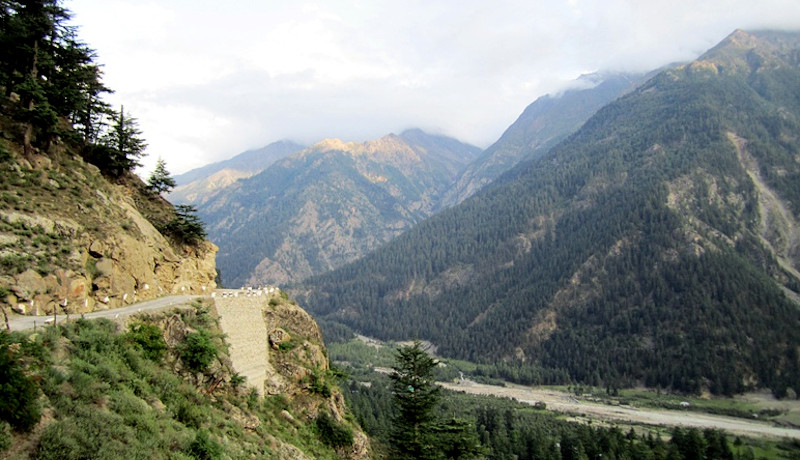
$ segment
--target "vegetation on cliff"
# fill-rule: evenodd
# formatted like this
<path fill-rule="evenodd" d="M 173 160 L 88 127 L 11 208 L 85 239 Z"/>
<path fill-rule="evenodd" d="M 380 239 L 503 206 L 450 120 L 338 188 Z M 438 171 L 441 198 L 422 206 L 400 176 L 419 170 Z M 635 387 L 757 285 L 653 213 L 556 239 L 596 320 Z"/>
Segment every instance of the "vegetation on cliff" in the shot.
<path fill-rule="evenodd" d="M 192 208 L 176 209 L 159 195 L 171 181 L 164 167 L 152 188 L 147 186 L 132 172 L 147 146 L 134 118 L 122 108 L 113 111 L 101 98 L 109 89 L 102 84 L 100 68 L 91 49 L 79 41 L 76 29 L 68 24 L 69 12 L 56 0 L 29 2 L 3 1 L 0 19 L 0 134 L 0 304 L 7 315 L 11 310 L 24 314 L 81 313 L 102 306 L 113 307 L 173 292 L 198 292 L 214 286 L 214 255 L 216 248 L 204 240 L 205 230 Z"/>
<path fill-rule="evenodd" d="M 193 458 L 204 459 L 231 458 L 334 458 L 339 456 L 336 450 L 353 442 L 351 423 L 337 420 L 321 409 L 309 421 L 304 417 L 308 398 L 323 400 L 325 396 L 306 391 L 305 398 L 292 398 L 282 395 L 260 397 L 256 391 L 248 389 L 233 371 L 227 355 L 227 345 L 218 327 L 213 307 L 205 302 L 159 314 L 139 316 L 123 328 L 108 320 L 79 320 L 26 333 L 0 333 L 0 371 L 5 377 L 1 386 L 0 456 L 43 459 Z"/>

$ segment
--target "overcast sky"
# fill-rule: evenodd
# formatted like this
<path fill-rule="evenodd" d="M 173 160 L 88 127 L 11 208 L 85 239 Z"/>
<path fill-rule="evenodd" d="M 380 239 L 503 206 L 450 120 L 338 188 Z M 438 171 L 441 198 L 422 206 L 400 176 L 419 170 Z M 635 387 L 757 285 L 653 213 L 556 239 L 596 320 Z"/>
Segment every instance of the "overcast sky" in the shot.
<path fill-rule="evenodd" d="M 583 73 L 599 71 L 645 71 L 671 62 L 692 60 L 736 29 L 780 28 L 800 30 L 800 0 L 363 0 L 359 1 L 245 0 L 64 0 L 82 39 L 97 52 L 107 86 L 116 91 L 106 99 L 116 105 L 122 104 L 137 120 L 149 145 L 142 174 L 146 175 L 159 156 L 164 159 L 174 175 L 284 138 L 308 144 L 333 136 L 348 141 L 363 141 L 416 126 L 486 148 L 540 95 L 559 91 Z"/>

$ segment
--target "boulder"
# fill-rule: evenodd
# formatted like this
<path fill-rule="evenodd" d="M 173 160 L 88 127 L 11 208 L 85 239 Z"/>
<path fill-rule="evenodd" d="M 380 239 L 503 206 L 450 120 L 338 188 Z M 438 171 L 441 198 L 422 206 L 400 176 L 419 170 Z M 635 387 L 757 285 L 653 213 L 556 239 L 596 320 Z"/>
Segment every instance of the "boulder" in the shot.
<path fill-rule="evenodd" d="M 18 298 L 27 300 L 32 299 L 38 294 L 41 294 L 47 292 L 47 286 L 42 276 L 32 269 L 28 269 L 15 277 L 15 281 L 11 288 Z"/>
<path fill-rule="evenodd" d="M 280 344 L 291 340 L 290 334 L 281 328 L 277 328 L 269 332 L 268 336 L 269 344 L 274 350 L 278 350 L 280 348 Z"/>

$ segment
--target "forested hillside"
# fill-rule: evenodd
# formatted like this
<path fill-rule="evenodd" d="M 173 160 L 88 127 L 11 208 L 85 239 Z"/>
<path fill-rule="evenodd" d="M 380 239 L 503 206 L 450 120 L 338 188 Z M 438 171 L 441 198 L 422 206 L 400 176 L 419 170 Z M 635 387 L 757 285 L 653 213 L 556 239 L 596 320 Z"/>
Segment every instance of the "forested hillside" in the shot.
<path fill-rule="evenodd" d="M 522 164 L 476 196 L 420 224 L 369 256 L 334 272 L 314 278 L 295 291 L 307 294 L 306 306 L 317 315 L 349 325 L 365 334 L 388 339 L 418 338 L 433 341 L 441 354 L 495 364 L 503 376 L 527 383 L 579 381 L 610 386 L 638 384 L 694 392 L 733 393 L 764 386 L 781 396 L 800 381 L 800 310 L 796 301 L 800 286 L 797 218 L 800 211 L 800 35 L 785 33 L 747 33 L 738 31 L 693 63 L 660 73 L 641 87 L 600 110 L 580 130 L 540 158 Z"/>
<path fill-rule="evenodd" d="M 560 94 L 542 96 L 528 106 L 514 123 L 506 129 L 502 136 L 465 169 L 445 195 L 442 201 L 442 206 L 451 206 L 461 202 L 525 159 L 530 159 L 543 154 L 575 131 L 598 110 L 621 95 L 645 81 L 646 76 L 639 74 L 615 74 L 607 75 L 589 74 L 581 77 L 576 83 L 583 87 L 568 90 Z"/>
<path fill-rule="evenodd" d="M 275 163 L 256 176 L 237 182 L 198 207 L 199 214 L 208 225 L 210 239 L 221 246 L 217 261 L 225 286 L 237 287 L 246 284 L 283 283 L 334 269 L 371 251 L 433 213 L 441 194 L 468 162 L 479 154 L 479 149 L 445 137 L 429 135 L 418 130 L 411 130 L 363 143 L 347 143 L 337 140 L 326 140 Z"/>

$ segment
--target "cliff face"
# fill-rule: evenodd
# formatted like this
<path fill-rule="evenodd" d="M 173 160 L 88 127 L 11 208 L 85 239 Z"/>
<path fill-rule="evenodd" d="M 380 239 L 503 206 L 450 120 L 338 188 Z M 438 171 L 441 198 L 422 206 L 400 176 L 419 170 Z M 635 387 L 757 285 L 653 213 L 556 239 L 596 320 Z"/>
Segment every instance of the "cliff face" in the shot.
<path fill-rule="evenodd" d="M 206 241 L 194 246 L 176 243 L 160 233 L 155 226 L 168 220 L 173 214 L 172 206 L 161 197 L 146 190 L 141 180 L 131 174 L 113 184 L 105 179 L 99 170 L 65 149 L 56 148 L 46 156 L 38 154 L 24 156 L 13 143 L 0 141 L 0 302 L 6 311 L 10 309 L 21 314 L 79 313 L 117 307 L 171 293 L 203 293 L 214 289 L 216 247 Z"/>

